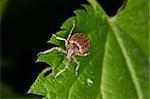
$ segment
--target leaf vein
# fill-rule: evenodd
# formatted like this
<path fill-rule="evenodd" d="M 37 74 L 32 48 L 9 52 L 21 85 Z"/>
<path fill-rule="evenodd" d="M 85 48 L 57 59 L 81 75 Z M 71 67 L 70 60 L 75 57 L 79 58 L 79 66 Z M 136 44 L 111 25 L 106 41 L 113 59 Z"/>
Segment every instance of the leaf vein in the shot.
<path fill-rule="evenodd" d="M 118 44 L 119 45 L 123 55 L 129 71 L 130 72 L 132 81 L 135 88 L 136 93 L 138 98 L 140 99 L 144 99 L 140 86 L 141 85 L 137 82 L 139 82 L 137 77 L 136 74 L 136 73 L 133 68 L 132 63 L 127 51 L 126 52 L 126 48 L 125 48 L 122 40 L 119 34 L 121 31 L 118 29 L 120 28 L 114 25 L 112 29 L 114 32 L 115 37 Z"/>

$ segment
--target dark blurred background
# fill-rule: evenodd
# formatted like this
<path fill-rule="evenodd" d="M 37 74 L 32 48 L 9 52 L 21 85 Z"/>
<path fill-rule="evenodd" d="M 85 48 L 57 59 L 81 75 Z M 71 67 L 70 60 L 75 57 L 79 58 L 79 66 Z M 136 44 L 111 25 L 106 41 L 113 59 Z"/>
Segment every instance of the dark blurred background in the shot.
<path fill-rule="evenodd" d="M 60 30 L 60 28 L 59 28 L 64 21 L 75 14 L 72 12 L 77 9 L 82 8 L 80 4 L 87 4 L 89 3 L 85 0 L 7 0 L 1 14 L 1 51 L 0 64 L 1 76 L 0 87 L 1 91 L 0 94 L 1 98 L 10 98 L 10 99 L 19 97 L 21 98 L 25 97 L 27 98 L 31 97 L 33 98 L 37 98 L 36 96 L 32 95 L 26 95 L 26 93 L 40 72 L 46 67 L 47 67 L 46 64 L 42 63 L 34 63 L 37 58 L 36 54 L 40 51 L 50 48 L 50 45 L 46 43 L 49 39 L 52 33 L 54 33 Z M 100 0 L 98 1 L 109 16 L 113 16 L 121 5 L 123 1 L 124 0 Z"/>

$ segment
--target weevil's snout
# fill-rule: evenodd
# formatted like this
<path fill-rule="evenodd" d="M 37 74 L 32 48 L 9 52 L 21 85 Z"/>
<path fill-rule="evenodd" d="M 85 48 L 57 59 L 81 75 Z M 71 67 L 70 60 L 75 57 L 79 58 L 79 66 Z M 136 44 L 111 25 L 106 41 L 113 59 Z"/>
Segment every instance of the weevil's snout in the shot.
<path fill-rule="evenodd" d="M 70 44 L 72 45 L 68 48 L 67 53 L 67 57 L 66 57 L 68 61 L 70 59 L 72 55 L 77 55 L 79 52 L 79 48 L 74 44 Z"/>
<path fill-rule="evenodd" d="M 73 50 L 70 48 L 69 50 L 68 48 L 67 55 L 66 59 L 69 60 L 70 60 L 71 56 L 74 54 L 74 50 Z"/>

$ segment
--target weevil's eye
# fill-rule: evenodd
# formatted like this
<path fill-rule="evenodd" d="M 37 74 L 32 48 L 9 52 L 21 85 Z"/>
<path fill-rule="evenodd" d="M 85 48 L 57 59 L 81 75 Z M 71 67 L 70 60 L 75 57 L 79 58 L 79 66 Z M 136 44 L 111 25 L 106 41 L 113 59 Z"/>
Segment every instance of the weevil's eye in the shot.
<path fill-rule="evenodd" d="M 50 69 L 50 70 L 44 73 L 44 77 L 48 76 L 51 72 L 52 74 L 52 69 Z"/>
<path fill-rule="evenodd" d="M 79 47 L 74 43 L 73 42 L 73 47 L 79 50 Z"/>

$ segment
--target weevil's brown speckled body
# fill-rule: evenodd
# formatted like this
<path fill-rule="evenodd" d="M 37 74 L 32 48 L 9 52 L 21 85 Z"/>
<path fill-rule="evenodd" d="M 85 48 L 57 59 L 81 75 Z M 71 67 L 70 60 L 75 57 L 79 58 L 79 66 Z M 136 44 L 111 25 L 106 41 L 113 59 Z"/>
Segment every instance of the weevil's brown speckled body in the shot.
<path fill-rule="evenodd" d="M 87 35 L 80 33 L 76 33 L 74 34 L 70 37 L 70 38 L 68 42 L 67 49 L 71 48 L 73 46 L 77 46 L 78 48 L 79 49 L 75 50 L 74 55 L 77 55 L 79 53 L 80 54 L 84 54 L 88 52 L 90 45 L 90 41 Z"/>

